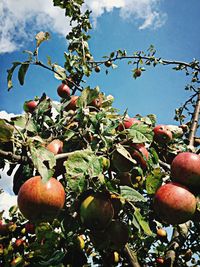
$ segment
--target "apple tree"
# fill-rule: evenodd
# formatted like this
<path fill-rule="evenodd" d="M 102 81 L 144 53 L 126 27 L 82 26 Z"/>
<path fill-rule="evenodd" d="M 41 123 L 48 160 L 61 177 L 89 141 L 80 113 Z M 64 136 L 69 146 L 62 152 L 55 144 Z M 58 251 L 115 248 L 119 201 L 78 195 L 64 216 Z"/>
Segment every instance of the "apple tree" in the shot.
<path fill-rule="evenodd" d="M 90 21 L 90 11 L 82 9 L 83 0 L 60 1 L 54 0 L 53 4 L 65 10 L 65 15 L 70 18 L 72 27 L 67 37 L 68 49 L 64 54 L 63 66 L 53 63 L 50 56 L 46 63 L 40 60 L 39 48 L 50 38 L 49 33 L 40 31 L 36 36 L 36 46 L 34 51 L 26 51 L 28 60 L 14 62 L 7 74 L 8 90 L 13 88 L 12 77 L 17 70 L 19 83 L 23 86 L 27 72 L 33 65 L 49 70 L 59 81 L 57 92 L 60 99 L 59 103 L 52 100 L 45 92 L 31 100 L 25 101 L 23 114 L 14 117 L 9 121 L 4 119 L 0 119 L 0 167 L 9 166 L 8 174 L 13 176 L 13 192 L 17 195 L 18 205 L 10 208 L 10 218 L 5 218 L 2 210 L 0 217 L 0 266 L 78 266 L 198 266 L 200 262 L 199 256 L 200 246 L 199 232 L 200 228 L 200 163 L 199 148 L 200 140 L 197 136 L 200 106 L 199 78 L 200 66 L 196 59 L 190 62 L 172 61 L 156 56 L 156 49 L 151 45 L 147 51 L 134 52 L 129 56 L 125 49 L 113 51 L 99 59 L 94 59 L 88 45 L 89 31 L 92 27 Z M 138 114 L 134 116 L 127 113 L 120 114 L 113 106 L 114 98 L 110 95 L 105 95 L 98 86 L 94 88 L 84 86 L 84 80 L 94 72 L 106 71 L 106 75 L 119 64 L 122 59 L 130 65 L 133 78 L 141 80 L 145 70 L 158 65 L 171 66 L 173 70 L 182 72 L 190 77 L 191 82 L 184 87 L 191 94 L 184 104 L 175 110 L 175 125 L 157 124 L 155 114 L 142 115 Z"/>

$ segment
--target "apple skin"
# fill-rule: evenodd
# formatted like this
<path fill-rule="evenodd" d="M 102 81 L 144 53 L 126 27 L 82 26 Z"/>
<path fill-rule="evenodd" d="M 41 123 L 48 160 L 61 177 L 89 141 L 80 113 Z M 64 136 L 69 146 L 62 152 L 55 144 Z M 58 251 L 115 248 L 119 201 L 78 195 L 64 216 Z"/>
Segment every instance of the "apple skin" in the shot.
<path fill-rule="evenodd" d="M 142 122 L 135 118 L 125 118 L 123 122 L 119 124 L 118 128 L 116 129 L 119 131 L 123 131 L 124 129 L 128 129 L 134 124 L 141 124 Z"/>
<path fill-rule="evenodd" d="M 43 182 L 40 176 L 34 176 L 26 181 L 21 187 L 19 191 L 17 200 L 19 209 L 24 216 L 26 218 L 30 221 L 40 222 L 41 221 L 50 221 L 55 218 L 63 207 L 65 202 L 65 191 L 61 183 L 54 178 L 50 178 L 46 183 Z"/>
<path fill-rule="evenodd" d="M 172 225 L 184 223 L 192 218 L 193 214 L 195 213 L 197 202 L 195 196 L 185 187 L 181 185 L 176 183 L 171 182 L 169 183 L 161 186 L 157 191 L 154 197 L 154 201 L 153 205 L 155 212 L 160 219 L 164 222 L 168 224 L 172 224 Z"/>
<path fill-rule="evenodd" d="M 70 95 L 70 88 L 67 84 L 63 83 L 59 85 L 57 89 L 57 91 L 58 95 L 62 98 L 68 98 Z"/>
<path fill-rule="evenodd" d="M 101 95 L 99 95 L 99 96 L 91 101 L 91 103 L 89 103 L 89 106 L 96 107 L 94 108 L 100 109 L 102 107 L 103 99 Z"/>
<path fill-rule="evenodd" d="M 167 125 L 158 125 L 156 126 L 155 126 L 153 130 L 154 134 L 154 141 L 155 141 L 160 144 L 167 144 L 171 141 L 173 137 L 172 132 L 168 129 Z"/>
<path fill-rule="evenodd" d="M 198 188 L 200 188 L 200 156 L 197 154 L 190 152 L 180 152 L 173 160 L 171 166 L 171 172 L 172 180 L 179 183 L 189 187 Z"/>
<path fill-rule="evenodd" d="M 63 149 L 63 143 L 62 141 L 58 139 L 55 139 L 49 143 L 46 148 L 55 155 L 62 153 Z"/>
<path fill-rule="evenodd" d="M 145 146 L 145 145 L 141 143 L 142 144 L 131 144 L 130 148 L 128 150 L 130 153 L 133 159 L 135 159 L 142 169 L 145 170 L 147 169 L 147 161 L 145 160 L 148 160 L 149 155 L 148 151 Z"/>
<path fill-rule="evenodd" d="M 78 99 L 78 96 L 74 95 L 73 96 L 72 94 L 71 99 L 69 103 L 65 108 L 65 111 L 74 110 L 74 112 L 77 108 L 76 104 Z"/>
<path fill-rule="evenodd" d="M 23 108 L 25 112 L 28 112 L 32 114 L 36 108 L 38 103 L 37 101 L 31 100 L 30 101 L 26 101 L 24 104 Z"/>
<path fill-rule="evenodd" d="M 109 198 L 100 193 L 90 195 L 81 203 L 80 208 L 80 217 L 81 221 L 86 227 L 90 229 L 101 230 L 105 228 L 111 221 L 114 215 L 114 211 L 113 207 Z"/>

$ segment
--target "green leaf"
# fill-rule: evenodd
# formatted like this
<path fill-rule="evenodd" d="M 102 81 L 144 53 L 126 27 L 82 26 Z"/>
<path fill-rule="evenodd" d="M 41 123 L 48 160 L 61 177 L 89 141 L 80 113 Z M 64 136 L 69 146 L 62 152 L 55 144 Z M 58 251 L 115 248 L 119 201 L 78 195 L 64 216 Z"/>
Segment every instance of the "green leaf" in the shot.
<path fill-rule="evenodd" d="M 55 251 L 52 254 L 51 258 L 46 260 L 47 261 L 43 260 L 42 260 L 39 262 L 40 266 L 58 266 L 59 264 L 63 259 L 65 255 L 65 253 L 59 250 Z"/>
<path fill-rule="evenodd" d="M 139 224 L 145 233 L 145 234 L 149 235 L 153 235 L 153 234 L 149 226 L 149 224 L 145 219 L 140 212 L 140 209 L 136 208 L 135 207 L 134 215 L 136 218 Z"/>
<path fill-rule="evenodd" d="M 22 63 L 19 69 L 18 74 L 18 79 L 20 83 L 20 85 L 23 85 L 24 83 L 24 79 L 27 71 L 29 67 L 29 63 Z"/>
<path fill-rule="evenodd" d="M 11 139 L 13 135 L 14 127 L 6 122 L 5 120 L 1 119 L 0 120 L 0 141 L 3 142 L 9 142 Z"/>
<path fill-rule="evenodd" d="M 15 127 L 21 130 L 25 130 L 25 129 L 29 131 L 30 132 L 34 133 L 37 132 L 37 127 L 33 121 L 32 118 L 28 117 L 21 115 L 23 116 L 18 116 L 14 118 L 12 118 L 12 120 L 14 123 Z"/>
<path fill-rule="evenodd" d="M 77 104 L 78 107 L 84 108 L 96 98 L 99 96 L 99 87 L 93 88 L 95 89 L 91 89 L 88 87 L 84 89 L 81 95 L 78 99 Z"/>
<path fill-rule="evenodd" d="M 152 142 L 153 138 L 153 132 L 151 128 L 147 125 L 138 124 L 134 124 L 128 130 L 124 130 L 126 131 L 128 136 L 132 141 L 134 143 L 139 143 Z"/>
<path fill-rule="evenodd" d="M 7 80 L 8 90 L 9 90 L 13 87 L 12 80 L 13 73 L 16 67 L 22 64 L 21 62 L 13 62 L 12 64 L 14 65 L 9 69 L 7 71 L 8 75 L 7 76 Z"/>
<path fill-rule="evenodd" d="M 31 157 L 35 168 L 36 168 L 41 176 L 43 181 L 46 182 L 52 177 L 54 171 L 52 169 L 56 164 L 56 162 L 54 154 L 47 150 L 45 147 L 41 146 L 40 146 L 36 148 L 34 144 L 32 143 L 30 146 Z M 50 169 L 49 170 L 45 164 L 45 162 L 48 162 L 49 166 Z"/>
<path fill-rule="evenodd" d="M 129 201 L 138 202 L 145 202 L 147 201 L 139 192 L 132 188 L 128 186 L 120 186 L 120 192 L 122 193 L 120 193 L 123 198 Z"/>
<path fill-rule="evenodd" d="M 50 39 L 50 34 L 48 32 L 44 32 L 40 31 L 42 32 L 37 33 L 35 37 L 36 41 L 37 47 L 39 47 L 41 43 L 45 41 Z"/>
<path fill-rule="evenodd" d="M 101 160 L 90 150 L 84 150 L 80 151 L 76 151 L 74 152 L 70 155 L 65 163 L 66 171 L 66 178 L 69 182 L 69 186 L 73 191 L 77 192 L 81 192 L 83 191 L 86 184 L 86 176 L 91 177 L 89 178 L 98 177 L 102 172 L 102 167 Z"/>
<path fill-rule="evenodd" d="M 163 174 L 159 168 L 155 168 L 157 169 L 154 169 L 151 173 L 147 175 L 146 180 L 146 189 L 148 194 L 155 194 L 155 193 L 157 190 L 162 184 L 162 179 L 164 176 L 164 172 Z"/>
<path fill-rule="evenodd" d="M 54 70 L 58 73 L 54 73 L 54 77 L 59 80 L 65 80 L 67 76 L 66 75 L 66 70 L 62 67 L 56 64 L 53 64 L 53 66 Z"/>

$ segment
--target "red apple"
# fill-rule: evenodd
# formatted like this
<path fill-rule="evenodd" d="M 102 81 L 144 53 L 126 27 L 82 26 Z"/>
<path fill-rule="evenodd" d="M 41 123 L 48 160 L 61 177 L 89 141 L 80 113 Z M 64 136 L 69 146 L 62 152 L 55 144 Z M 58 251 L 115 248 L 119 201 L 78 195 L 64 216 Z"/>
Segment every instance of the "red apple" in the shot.
<path fill-rule="evenodd" d="M 31 223 L 26 223 L 25 226 L 25 232 L 30 234 L 34 234 L 35 232 L 35 225 Z"/>
<path fill-rule="evenodd" d="M 101 108 L 103 100 L 102 96 L 100 94 L 98 97 L 92 100 L 89 104 L 89 106 L 90 106 L 94 107 L 98 109 Z"/>
<path fill-rule="evenodd" d="M 72 110 L 76 110 L 77 108 L 76 104 L 78 99 L 78 96 L 74 95 L 72 95 L 71 98 L 70 102 L 68 104 L 65 108 L 66 111 Z"/>
<path fill-rule="evenodd" d="M 171 131 L 168 129 L 167 125 L 156 125 L 158 126 L 154 127 L 153 132 L 154 130 L 154 141 L 155 141 L 160 144 L 165 144 L 169 143 L 172 139 L 173 136 Z"/>
<path fill-rule="evenodd" d="M 17 200 L 19 209 L 24 216 L 31 221 L 46 221 L 54 219 L 58 214 L 63 207 L 65 202 L 65 191 L 61 183 L 54 178 L 50 178 L 46 183 L 43 182 L 40 176 L 36 176 L 27 180 L 21 187 L 19 191 Z"/>
<path fill-rule="evenodd" d="M 137 120 L 139 119 L 133 118 L 125 118 L 122 123 L 120 123 L 117 129 L 119 131 L 124 131 L 122 130 L 127 129 L 129 128 L 134 124 L 141 124 L 141 121 Z"/>
<path fill-rule="evenodd" d="M 160 257 L 156 258 L 157 267 L 158 266 L 163 266 L 164 264 L 164 258 L 163 257 Z"/>
<path fill-rule="evenodd" d="M 62 141 L 58 139 L 54 139 L 54 140 L 50 142 L 47 146 L 47 149 L 55 155 L 62 153 L 63 149 L 63 143 Z"/>
<path fill-rule="evenodd" d="M 57 89 L 57 91 L 58 95 L 62 98 L 68 98 L 70 95 L 70 88 L 67 84 L 63 83 L 59 85 Z"/>
<path fill-rule="evenodd" d="M 23 108 L 25 112 L 28 112 L 32 114 L 36 108 L 36 107 L 38 103 L 38 102 L 34 100 L 28 100 L 30 101 L 25 101 Z"/>
<path fill-rule="evenodd" d="M 191 187 L 196 187 L 200 188 L 200 156 L 197 154 L 190 152 L 181 152 L 176 156 L 172 162 L 171 167 L 171 172 L 172 180 L 181 184 Z"/>
<path fill-rule="evenodd" d="M 134 76 L 135 78 L 140 77 L 142 73 L 141 69 L 135 69 L 134 72 Z"/>
<path fill-rule="evenodd" d="M 195 213 L 196 207 L 197 202 L 195 196 L 185 187 L 179 184 L 175 183 L 169 183 L 160 187 L 157 191 L 154 198 L 154 209 L 157 215 L 163 222 L 174 225 L 175 224 L 179 224 L 184 223 L 192 218 L 193 214 Z"/>
<path fill-rule="evenodd" d="M 142 169 L 145 170 L 147 169 L 147 162 L 149 155 L 148 151 L 144 145 L 145 144 L 131 144 L 130 148 L 128 150 L 130 153 L 133 159 L 135 159 Z"/>

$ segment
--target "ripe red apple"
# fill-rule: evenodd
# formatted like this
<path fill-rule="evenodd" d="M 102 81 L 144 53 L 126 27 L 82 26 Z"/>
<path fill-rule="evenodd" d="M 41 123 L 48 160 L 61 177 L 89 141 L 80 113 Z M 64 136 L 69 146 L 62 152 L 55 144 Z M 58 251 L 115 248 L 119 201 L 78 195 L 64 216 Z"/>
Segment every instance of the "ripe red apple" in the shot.
<path fill-rule="evenodd" d="M 85 200 L 84 199 L 80 206 L 80 217 L 81 221 L 84 225 L 90 229 L 100 230 L 105 228 L 111 221 L 114 215 L 114 211 L 113 207 L 109 198 L 103 194 L 99 193 L 95 193 L 97 194 L 93 194 L 89 195 Z"/>
<path fill-rule="evenodd" d="M 134 124 L 141 124 L 141 121 L 137 120 L 139 119 L 133 118 L 125 118 L 122 123 L 120 123 L 117 129 L 119 131 L 124 131 L 122 130 L 127 129 L 129 128 Z"/>
<path fill-rule="evenodd" d="M 142 169 L 145 170 L 147 169 L 147 162 L 149 155 L 148 151 L 145 146 L 145 145 L 141 143 L 142 144 L 131 144 L 129 149 L 128 150 L 130 153 L 133 159 L 135 159 Z"/>
<path fill-rule="evenodd" d="M 70 95 L 70 88 L 67 84 L 63 83 L 59 85 L 57 89 L 57 91 L 58 95 L 62 98 L 68 98 Z"/>
<path fill-rule="evenodd" d="M 101 95 L 99 95 L 99 96 L 91 101 L 91 103 L 89 103 L 89 107 L 90 106 L 94 107 L 98 109 L 102 107 L 102 105 L 103 99 Z"/>
<path fill-rule="evenodd" d="M 34 234 L 35 232 L 35 225 L 31 223 L 29 223 L 29 222 L 25 224 L 25 232 L 30 234 Z"/>
<path fill-rule="evenodd" d="M 154 209 L 157 215 L 163 222 L 174 225 L 175 224 L 180 224 L 190 220 L 195 212 L 197 202 L 195 196 L 185 187 L 179 184 L 175 183 L 169 183 L 160 187 L 157 191 L 154 198 Z"/>
<path fill-rule="evenodd" d="M 171 131 L 168 129 L 167 125 L 159 125 L 155 126 L 153 130 L 154 132 L 154 141 L 155 141 L 160 144 L 165 144 L 169 143 L 172 139 L 173 136 Z"/>
<path fill-rule="evenodd" d="M 158 266 L 163 266 L 164 264 L 164 258 L 163 257 L 160 257 L 156 258 L 157 267 Z"/>
<path fill-rule="evenodd" d="M 63 143 L 62 141 L 58 139 L 54 139 L 54 140 L 50 142 L 47 146 L 47 149 L 55 155 L 62 153 L 63 149 Z"/>
<path fill-rule="evenodd" d="M 65 108 L 66 111 L 72 110 L 76 110 L 77 108 L 76 104 L 78 99 L 78 96 L 74 95 L 72 95 L 70 101 L 66 107 Z"/>
<path fill-rule="evenodd" d="M 24 216 L 31 221 L 46 221 L 54 219 L 58 214 L 63 207 L 65 202 L 65 191 L 61 183 L 54 178 L 50 178 L 46 183 L 43 182 L 40 176 L 36 176 L 27 180 L 21 187 L 19 191 L 17 200 L 19 209 Z"/>
<path fill-rule="evenodd" d="M 23 108 L 25 112 L 28 112 L 32 114 L 36 108 L 36 107 L 38 103 L 38 102 L 34 100 L 28 100 L 30 101 L 25 101 Z"/>
<path fill-rule="evenodd" d="M 200 188 L 200 155 L 190 152 L 181 152 L 176 156 L 172 162 L 171 167 L 171 172 L 172 180 L 181 184 L 191 187 L 196 187 Z"/>

